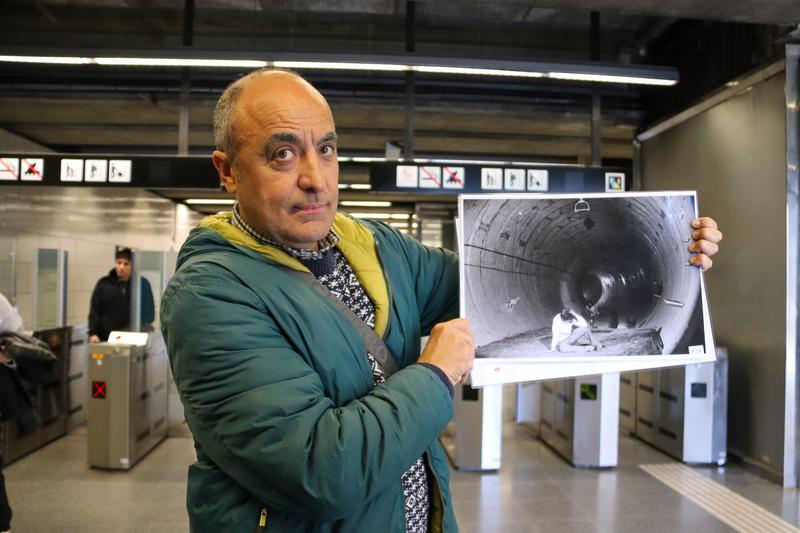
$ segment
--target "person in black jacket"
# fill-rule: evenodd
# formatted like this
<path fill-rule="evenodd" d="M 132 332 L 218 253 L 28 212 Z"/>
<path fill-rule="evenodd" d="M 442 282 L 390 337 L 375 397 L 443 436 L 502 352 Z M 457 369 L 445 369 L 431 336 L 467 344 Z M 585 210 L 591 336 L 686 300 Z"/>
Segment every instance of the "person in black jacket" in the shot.
<path fill-rule="evenodd" d="M 93 343 L 107 340 L 111 331 L 120 330 L 126 330 L 130 324 L 131 300 L 130 294 L 132 265 L 132 251 L 128 248 L 119 248 L 115 256 L 115 267 L 97 282 L 91 297 L 91 305 L 88 319 L 89 323 L 89 342 Z M 144 331 L 154 321 L 154 306 L 151 286 L 145 278 L 141 278 L 141 326 Z"/>

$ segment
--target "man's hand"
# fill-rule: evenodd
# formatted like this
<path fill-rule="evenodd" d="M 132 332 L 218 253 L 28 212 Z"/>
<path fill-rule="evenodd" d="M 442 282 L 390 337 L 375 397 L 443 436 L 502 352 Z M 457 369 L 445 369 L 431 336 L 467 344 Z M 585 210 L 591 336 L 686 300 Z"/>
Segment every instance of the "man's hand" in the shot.
<path fill-rule="evenodd" d="M 420 363 L 428 363 L 439 367 L 449 378 L 453 384 L 464 382 L 472 368 L 475 355 L 475 344 L 470 325 L 466 319 L 455 319 L 450 321 L 437 324 L 432 330 L 428 341 L 418 361 Z"/>
<path fill-rule="evenodd" d="M 7 357 L 5 351 L 5 347 L 2 345 L 0 345 L 0 364 L 6 364 L 11 362 L 11 359 Z"/>
<path fill-rule="evenodd" d="M 99 343 L 100 341 L 99 337 L 96 335 L 91 335 L 88 340 L 89 343 Z"/>
<path fill-rule="evenodd" d="M 717 229 L 717 224 L 712 218 L 706 217 L 702 217 L 692 221 L 691 225 L 694 230 L 691 235 L 693 240 L 688 247 L 689 251 L 698 254 L 693 256 L 689 259 L 689 263 L 700 268 L 704 271 L 712 267 L 713 263 L 709 256 L 716 254 L 719 249 L 718 243 L 723 239 L 722 233 Z"/>

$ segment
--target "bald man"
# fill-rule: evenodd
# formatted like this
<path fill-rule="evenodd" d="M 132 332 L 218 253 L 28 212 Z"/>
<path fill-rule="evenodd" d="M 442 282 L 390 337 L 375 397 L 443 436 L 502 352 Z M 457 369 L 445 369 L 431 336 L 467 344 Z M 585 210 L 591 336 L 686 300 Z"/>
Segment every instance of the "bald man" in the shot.
<path fill-rule="evenodd" d="M 336 212 L 338 193 L 337 137 L 330 107 L 319 92 L 293 72 L 261 70 L 236 81 L 222 94 L 215 112 L 216 149 L 212 158 L 224 187 L 237 197 L 233 211 L 205 219 L 181 249 L 177 270 L 163 298 L 162 321 L 173 371 L 197 447 L 197 462 L 190 467 L 187 501 L 192 531 L 296 531 L 396 532 L 457 531 L 448 485 L 448 464 L 437 437 L 453 415 L 452 386 L 466 377 L 473 364 L 474 344 L 468 322 L 458 319 L 457 256 L 447 251 L 428 248 L 380 223 L 357 220 Z M 391 361 L 381 361 L 346 315 L 351 312 L 386 345 Z M 313 277 L 347 309 L 343 310 L 297 275 Z M 430 334 L 430 342 L 420 356 L 420 335 Z"/>

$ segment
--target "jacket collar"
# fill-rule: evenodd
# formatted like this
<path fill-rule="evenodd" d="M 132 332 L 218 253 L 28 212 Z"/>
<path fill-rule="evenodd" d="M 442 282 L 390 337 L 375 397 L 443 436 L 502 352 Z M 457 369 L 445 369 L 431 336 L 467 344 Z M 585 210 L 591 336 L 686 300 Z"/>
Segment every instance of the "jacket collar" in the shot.
<path fill-rule="evenodd" d="M 381 336 L 388 325 L 389 311 L 389 298 L 387 281 L 384 277 L 377 251 L 377 244 L 374 234 L 359 221 L 343 213 L 336 213 L 332 228 L 341 239 L 336 245 L 348 261 L 358 280 L 375 306 L 375 331 Z M 197 226 L 215 231 L 232 244 L 243 247 L 257 253 L 272 262 L 298 271 L 309 272 L 308 268 L 297 259 L 278 247 L 260 243 L 245 232 L 230 224 L 232 212 L 228 211 L 209 216 L 202 220 Z"/>

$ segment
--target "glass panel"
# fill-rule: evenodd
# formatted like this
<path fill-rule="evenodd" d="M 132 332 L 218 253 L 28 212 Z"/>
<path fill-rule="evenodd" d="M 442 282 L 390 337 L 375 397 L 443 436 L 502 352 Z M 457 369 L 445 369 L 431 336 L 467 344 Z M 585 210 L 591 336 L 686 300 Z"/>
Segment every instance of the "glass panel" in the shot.
<path fill-rule="evenodd" d="M 53 249 L 37 249 L 36 285 L 35 306 L 36 311 L 35 322 L 35 329 L 40 330 L 60 326 L 60 317 L 61 303 L 59 285 L 60 274 L 59 269 L 59 250 Z"/>
<path fill-rule="evenodd" d="M 16 295 L 16 291 L 14 275 L 15 264 L 14 241 L 11 235 L 5 232 L 0 232 L 0 291 L 14 306 Z"/>
<path fill-rule="evenodd" d="M 134 263 L 133 268 L 136 282 L 133 289 L 134 304 L 132 309 L 138 309 L 138 321 L 134 318 L 131 325 L 139 331 L 150 331 L 160 329 L 159 313 L 160 297 L 165 287 L 167 278 L 172 272 L 165 272 L 165 266 L 167 252 L 157 251 L 137 251 L 134 255 Z"/>

